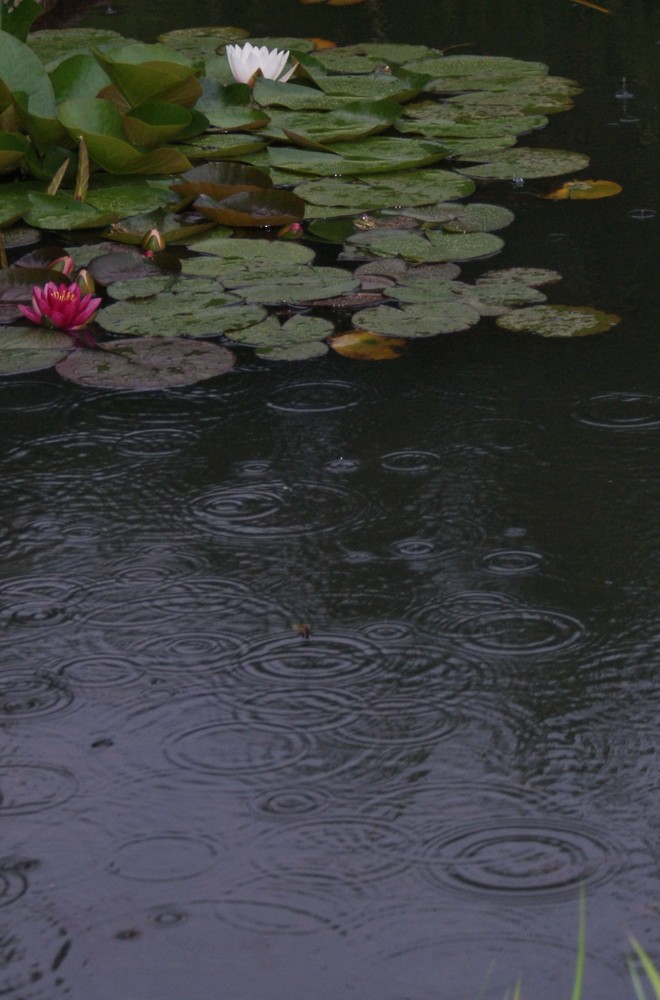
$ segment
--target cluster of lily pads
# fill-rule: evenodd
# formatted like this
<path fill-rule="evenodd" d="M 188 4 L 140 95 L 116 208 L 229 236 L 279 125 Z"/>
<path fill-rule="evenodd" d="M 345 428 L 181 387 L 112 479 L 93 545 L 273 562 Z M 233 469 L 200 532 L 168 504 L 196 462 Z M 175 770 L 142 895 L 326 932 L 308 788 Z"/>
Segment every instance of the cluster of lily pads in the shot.
<path fill-rule="evenodd" d="M 86 268 L 105 301 L 95 320 L 107 337 L 92 350 L 72 349 L 71 337 L 15 325 L 19 306 L 54 277 L 52 263 L 63 249 L 28 255 L 0 273 L 0 373 L 56 364 L 61 374 L 94 384 L 156 386 L 194 381 L 230 367 L 234 354 L 208 337 L 250 346 L 263 358 L 292 361 L 319 356 L 330 348 L 357 357 L 396 357 L 410 339 L 468 329 L 487 315 L 505 329 L 523 329 L 549 336 L 576 336 L 608 330 L 619 318 L 590 309 L 548 305 L 539 287 L 560 277 L 552 272 L 522 268 L 489 272 L 470 284 L 458 280 L 458 262 L 491 257 L 504 245 L 498 232 L 512 222 L 514 214 L 493 204 L 463 203 L 483 181 L 542 178 L 581 171 L 589 162 L 582 153 L 517 146 L 518 136 L 544 127 L 548 114 L 569 108 L 578 88 L 572 80 L 549 76 L 545 64 L 500 57 L 449 55 L 422 45 L 369 44 L 335 48 L 307 39 L 250 39 L 250 48 L 239 47 L 247 34 L 237 29 L 205 28 L 168 33 L 152 46 L 91 29 L 35 32 L 24 41 L 0 30 L 0 167 L 3 171 L 0 223 L 8 247 L 29 241 L 25 228 L 66 233 L 97 228 L 106 242 L 67 247 L 77 269 Z M 339 267 L 315 264 L 314 241 L 337 249 Z M 192 340 L 205 360 L 194 368 Z"/>

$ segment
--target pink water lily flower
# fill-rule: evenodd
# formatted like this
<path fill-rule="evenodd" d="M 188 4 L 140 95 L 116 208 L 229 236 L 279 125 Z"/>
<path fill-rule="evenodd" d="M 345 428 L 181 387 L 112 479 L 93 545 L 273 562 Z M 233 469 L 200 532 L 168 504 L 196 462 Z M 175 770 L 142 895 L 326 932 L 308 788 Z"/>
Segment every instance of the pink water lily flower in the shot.
<path fill-rule="evenodd" d="M 270 50 L 265 46 L 257 47 L 248 42 L 242 46 L 236 45 L 227 45 L 225 50 L 231 72 L 235 80 L 240 83 L 245 83 L 252 88 L 258 74 L 268 79 L 284 82 L 288 81 L 295 69 L 295 65 L 284 74 L 284 69 L 290 52 L 276 49 Z"/>
<path fill-rule="evenodd" d="M 79 330 L 86 326 L 94 317 L 102 301 L 100 297 L 93 297 L 91 293 L 83 295 L 78 284 L 58 284 L 49 281 L 43 288 L 39 286 L 33 287 L 32 307 L 18 305 L 19 310 L 32 322 L 67 332 Z"/>

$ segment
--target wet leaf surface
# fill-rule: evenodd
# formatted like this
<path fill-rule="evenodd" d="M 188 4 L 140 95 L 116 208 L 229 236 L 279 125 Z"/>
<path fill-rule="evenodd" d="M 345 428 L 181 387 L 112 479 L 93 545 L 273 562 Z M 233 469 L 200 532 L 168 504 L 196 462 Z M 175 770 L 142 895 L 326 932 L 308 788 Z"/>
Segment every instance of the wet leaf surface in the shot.
<path fill-rule="evenodd" d="M 605 332 L 620 322 L 622 318 L 615 314 L 609 314 L 593 308 L 561 305 L 546 305 L 518 310 L 499 317 L 496 322 L 499 327 L 507 330 L 533 333 L 541 336 L 562 338 L 587 336 Z"/>

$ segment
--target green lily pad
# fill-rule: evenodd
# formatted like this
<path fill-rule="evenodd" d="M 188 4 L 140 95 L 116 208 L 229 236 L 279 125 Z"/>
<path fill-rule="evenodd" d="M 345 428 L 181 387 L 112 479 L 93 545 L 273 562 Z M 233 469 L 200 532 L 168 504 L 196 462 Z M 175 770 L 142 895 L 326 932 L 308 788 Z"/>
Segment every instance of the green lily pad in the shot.
<path fill-rule="evenodd" d="M 256 129 L 265 126 L 269 120 L 269 116 L 266 112 L 254 107 L 251 100 L 251 92 L 247 85 L 234 83 L 224 86 L 214 79 L 205 77 L 200 80 L 202 94 L 196 105 L 196 109 L 205 115 L 211 127 L 219 129 L 224 132 L 231 131 Z"/>
<path fill-rule="evenodd" d="M 269 161 L 278 169 L 305 174 L 330 177 L 343 176 L 359 176 L 400 171 L 428 165 L 444 158 L 448 151 L 444 145 L 431 141 L 377 136 L 356 141 L 337 144 L 331 147 L 332 152 L 326 153 L 278 147 L 268 148 Z"/>
<path fill-rule="evenodd" d="M 64 334 L 33 328 L 8 326 L 0 328 L 0 375 L 7 375 L 31 372 L 50 367 L 66 357 L 72 346 L 72 339 Z"/>
<path fill-rule="evenodd" d="M 188 385 L 224 374 L 235 365 L 235 355 L 226 348 L 213 344 L 183 339 L 175 340 L 159 337 L 150 337 L 137 340 L 120 340 L 92 349 L 78 349 L 55 366 L 58 373 L 69 381 L 98 388 L 133 390 L 150 390 Z"/>
<path fill-rule="evenodd" d="M 110 332 L 141 337 L 157 335 L 161 337 L 210 337 L 222 335 L 259 322 L 266 316 L 266 312 L 260 305 L 246 305 L 237 296 L 226 291 L 218 284 L 213 291 L 202 296 L 198 293 L 188 294 L 184 283 L 151 299 L 123 300 L 101 309 L 96 318 L 97 323 Z"/>
<path fill-rule="evenodd" d="M 108 29 L 71 27 L 60 29 L 40 29 L 30 34 L 27 39 L 27 45 L 37 56 L 43 64 L 51 64 L 69 56 L 74 53 L 85 51 L 91 51 L 91 47 L 114 46 L 127 43 L 127 39 L 118 32 Z"/>
<path fill-rule="evenodd" d="M 489 162 L 481 165 L 458 168 L 458 172 L 472 178 L 495 180 L 509 180 L 515 177 L 531 179 L 576 172 L 585 168 L 589 163 L 589 157 L 579 153 L 553 149 L 529 149 L 517 147 L 493 156 Z"/>
<path fill-rule="evenodd" d="M 376 101 L 386 99 L 398 102 L 405 102 L 418 94 L 426 82 L 425 77 L 411 78 L 407 77 L 401 78 L 394 73 L 383 73 L 374 75 L 328 76 L 315 76 L 314 81 L 325 94 L 335 97 L 348 98 L 352 100 L 362 99 L 368 101 Z"/>
<path fill-rule="evenodd" d="M 330 208 L 336 210 L 335 214 L 352 214 L 403 205 L 412 206 L 433 204 L 467 196 L 475 190 L 474 183 L 453 172 L 438 169 L 395 173 L 380 177 L 371 177 L 365 180 L 352 180 L 346 181 L 330 178 L 301 182 L 293 190 L 307 202 L 306 218 L 327 217 Z"/>
<path fill-rule="evenodd" d="M 196 78 L 197 70 L 184 55 L 162 44 L 136 43 L 105 51 L 94 49 L 93 54 L 107 75 L 132 107 L 155 101 L 179 104 L 192 108 L 201 94 L 201 87 Z"/>
<path fill-rule="evenodd" d="M 130 278 L 118 280 L 109 284 L 106 289 L 109 296 L 116 300 L 151 298 L 169 290 L 177 280 L 176 276 L 170 275 L 154 275 L 141 278 Z"/>
<path fill-rule="evenodd" d="M 19 133 L 0 132 L 0 171 L 6 171 L 11 169 L 23 160 L 28 148 L 28 141 L 25 136 Z"/>
<path fill-rule="evenodd" d="M 401 308 L 390 306 L 383 306 L 362 310 L 354 315 L 354 327 L 383 335 L 407 338 L 422 338 L 465 330 L 476 324 L 480 319 L 480 314 L 459 299 L 440 303 L 434 302 L 428 305 L 419 304 L 405 305 Z"/>
<path fill-rule="evenodd" d="M 266 148 L 267 140 L 262 137 L 240 133 L 231 133 L 225 134 L 211 133 L 199 137 L 188 143 L 177 144 L 178 151 L 190 160 L 202 159 L 207 160 L 220 160 L 230 157 L 237 157 L 244 158 L 255 154 Z"/>
<path fill-rule="evenodd" d="M 375 67 L 393 63 L 398 65 L 441 55 L 438 51 L 422 45 L 415 45 L 391 43 L 366 43 L 323 50 L 315 53 L 315 57 L 328 72 L 346 74 L 372 73 Z"/>
<path fill-rule="evenodd" d="M 514 213 L 502 206 L 476 203 L 464 205 L 451 203 L 445 203 L 432 207 L 424 207 L 402 208 L 396 214 L 441 225 L 446 232 L 462 233 L 471 232 L 492 232 L 509 226 L 515 219 Z"/>
<path fill-rule="evenodd" d="M 577 307 L 562 305 L 542 305 L 518 310 L 499 317 L 495 323 L 500 327 L 507 330 L 533 333 L 545 337 L 574 337 L 587 336 L 605 332 L 620 322 L 621 317 L 615 314 L 609 314 L 590 307 Z"/>
<path fill-rule="evenodd" d="M 94 257 L 88 264 L 88 268 L 93 279 L 102 286 L 106 286 L 116 281 L 134 278 L 166 276 L 177 276 L 181 269 L 181 263 L 178 257 L 166 252 L 158 252 L 149 257 L 130 249 L 111 248 L 111 252 L 106 252 Z M 74 258 L 78 264 L 78 255 L 74 250 Z"/>
<path fill-rule="evenodd" d="M 232 280 L 223 275 L 222 280 L 231 288 L 236 290 L 246 302 L 273 305 L 300 305 L 308 302 L 329 299 L 352 292 L 360 287 L 360 282 L 348 271 L 340 268 L 307 266 L 298 268 L 294 273 L 285 274 L 281 271 L 270 277 L 265 276 L 260 279 L 246 276 L 242 281 Z"/>
<path fill-rule="evenodd" d="M 165 33 L 158 36 L 158 41 L 177 51 L 186 57 L 200 68 L 206 59 L 214 55 L 220 47 L 226 44 L 242 43 L 247 38 L 249 33 L 245 29 L 232 27 L 219 27 L 212 26 L 184 29 L 176 29 Z"/>
<path fill-rule="evenodd" d="M 346 98 L 338 98 L 328 95 L 313 87 L 297 84 L 290 81 L 283 83 L 262 78 L 258 78 L 255 83 L 252 95 L 254 102 L 263 107 L 283 107 L 295 111 L 312 110 L 321 111 L 334 109 L 343 104 L 355 100 L 354 95 Z"/>
<path fill-rule="evenodd" d="M 50 77 L 56 99 L 58 103 L 63 101 L 80 97 L 97 96 L 100 91 L 110 83 L 109 78 L 97 61 L 90 53 L 77 53 L 59 61 L 56 67 L 50 71 Z"/>
<path fill-rule="evenodd" d="M 403 117 L 396 123 L 397 131 L 407 134 L 420 134 L 433 138 L 497 138 L 511 134 L 516 135 L 544 127 L 547 123 L 547 118 L 543 115 L 526 115 L 513 107 L 505 114 L 501 108 L 488 105 L 469 106 L 426 100 L 406 106 Z"/>
<path fill-rule="evenodd" d="M 277 138 L 289 138 L 294 144 L 312 148 L 313 144 L 326 144 L 356 140 L 371 134 L 382 132 L 400 117 L 403 108 L 395 102 L 387 100 L 383 101 L 361 101 L 349 102 L 339 109 L 325 112 L 306 112 L 278 111 L 271 114 L 271 121 L 265 132 Z"/>
<path fill-rule="evenodd" d="M 270 316 L 261 323 L 232 334 L 232 341 L 253 347 L 257 356 L 270 360 L 282 360 L 287 361 L 302 360 L 322 356 L 328 349 L 323 339 L 334 332 L 334 326 L 329 320 L 303 315 L 296 315 L 281 325 L 276 317 Z"/>
<path fill-rule="evenodd" d="M 199 235 L 214 227 L 214 222 L 203 220 L 195 215 L 182 215 L 168 212 L 163 208 L 143 214 L 131 215 L 114 224 L 103 234 L 105 238 L 133 246 L 141 246 L 145 238 L 153 229 L 157 229 L 167 244 L 187 244 L 194 241 Z M 231 232 L 227 228 L 226 236 Z"/>
<path fill-rule="evenodd" d="M 514 281 L 523 283 L 533 287 L 549 284 L 553 284 L 561 280 L 562 276 L 559 272 L 544 268 L 522 267 L 515 267 L 504 269 L 492 270 L 484 273 L 476 282 L 477 287 L 484 283 Z"/>
<path fill-rule="evenodd" d="M 367 248 L 371 253 L 388 256 L 398 256 L 413 262 L 425 262 L 462 261 L 489 256 L 499 251 L 503 245 L 503 241 L 498 237 L 488 233 L 447 234 L 429 229 L 423 234 L 407 230 L 375 229 L 357 233 L 346 242 L 350 245 Z"/>
<path fill-rule="evenodd" d="M 100 210 L 91 205 L 77 201 L 72 196 L 62 193 L 50 195 L 32 191 L 28 196 L 30 207 L 24 214 L 25 221 L 30 225 L 44 229 L 59 230 L 67 230 L 93 228 L 100 228 L 114 222 L 120 217 L 119 213 Z"/>
<path fill-rule="evenodd" d="M 498 56 L 464 55 L 452 55 L 414 60 L 406 63 L 406 68 L 412 71 L 430 75 L 433 79 L 426 89 L 436 92 L 451 92 L 509 86 L 522 79 L 547 74 L 549 68 L 543 63 Z"/>
<path fill-rule="evenodd" d="M 249 239 L 227 238 L 214 234 L 195 243 L 195 251 L 200 254 L 208 254 L 218 258 L 228 273 L 235 264 L 245 269 L 247 273 L 254 275 L 259 272 L 266 274 L 285 267 L 311 263 L 315 256 L 314 250 L 299 243 L 261 239 Z M 188 266 L 205 260 L 199 256 L 183 262 L 183 273 L 194 273 L 188 270 Z"/>

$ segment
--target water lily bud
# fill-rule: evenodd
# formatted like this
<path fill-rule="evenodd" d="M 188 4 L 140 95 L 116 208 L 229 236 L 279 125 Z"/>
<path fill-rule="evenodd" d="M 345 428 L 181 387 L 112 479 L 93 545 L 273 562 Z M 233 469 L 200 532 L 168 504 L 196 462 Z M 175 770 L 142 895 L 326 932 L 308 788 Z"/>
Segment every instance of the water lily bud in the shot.
<path fill-rule="evenodd" d="M 166 244 L 164 237 L 157 228 L 152 228 L 145 236 L 142 241 L 142 251 L 146 254 L 153 255 L 153 253 L 165 250 Z"/>
<path fill-rule="evenodd" d="M 286 225 L 279 230 L 278 229 L 277 236 L 286 239 L 299 239 L 303 234 L 303 228 L 301 224 L 297 222 Z"/>
<path fill-rule="evenodd" d="M 49 269 L 57 271 L 67 276 L 71 275 L 75 267 L 75 263 L 72 257 L 68 255 L 64 255 L 57 258 L 49 264 Z"/>
<path fill-rule="evenodd" d="M 81 269 L 78 273 L 75 279 L 75 283 L 79 288 L 82 294 L 93 294 L 96 290 L 95 281 L 87 269 Z"/>

